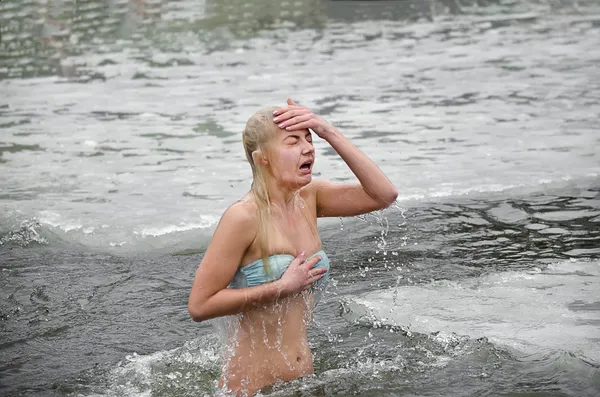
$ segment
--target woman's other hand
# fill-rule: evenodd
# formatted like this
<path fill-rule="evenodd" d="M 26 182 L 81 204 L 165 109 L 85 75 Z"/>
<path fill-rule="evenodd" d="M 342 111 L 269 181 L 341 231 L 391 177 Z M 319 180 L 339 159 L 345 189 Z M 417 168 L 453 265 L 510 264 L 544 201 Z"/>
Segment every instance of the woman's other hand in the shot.
<path fill-rule="evenodd" d="M 304 251 L 294 259 L 290 264 L 288 268 L 283 275 L 278 281 L 283 295 L 294 295 L 312 286 L 317 281 L 323 277 L 327 270 L 324 268 L 313 268 L 320 261 L 321 257 L 317 256 L 311 258 L 305 261 L 305 253 Z"/>

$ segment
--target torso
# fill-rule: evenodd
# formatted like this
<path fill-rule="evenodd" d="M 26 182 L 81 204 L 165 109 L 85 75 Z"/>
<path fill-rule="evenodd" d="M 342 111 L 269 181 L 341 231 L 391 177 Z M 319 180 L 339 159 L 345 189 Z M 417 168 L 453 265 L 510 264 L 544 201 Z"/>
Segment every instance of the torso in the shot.
<path fill-rule="evenodd" d="M 281 216 L 275 216 L 269 231 L 271 240 L 270 244 L 272 252 L 268 254 L 288 253 L 297 256 L 302 250 L 306 250 L 307 257 L 321 248 L 321 242 L 319 236 L 311 232 L 311 227 L 316 228 L 316 202 L 314 196 L 307 188 L 300 190 L 299 198 L 299 202 L 294 213 L 288 215 L 285 219 Z M 242 259 L 240 266 L 242 266 L 260 258 L 260 247 L 254 242 L 247 250 Z M 300 204 L 305 205 L 310 217 L 308 221 L 301 212 Z M 309 220 L 312 224 L 308 224 Z"/>
<path fill-rule="evenodd" d="M 278 381 L 288 381 L 313 373 L 313 360 L 307 338 L 307 328 L 312 317 L 313 295 L 307 291 L 300 295 L 283 299 L 267 306 L 240 314 L 231 323 L 224 358 L 220 386 L 225 386 L 235 394 L 251 396 L 259 390 Z M 308 257 L 321 248 L 321 242 L 316 230 L 316 201 L 309 189 L 300 189 L 300 200 L 310 216 L 303 215 L 298 205 L 297 210 L 285 217 L 275 214 L 269 234 L 271 243 L 271 250 L 270 254 L 288 254 L 296 256 L 304 249 Z M 260 248 L 253 242 L 246 252 L 239 267 L 241 267 L 260 258 Z"/>

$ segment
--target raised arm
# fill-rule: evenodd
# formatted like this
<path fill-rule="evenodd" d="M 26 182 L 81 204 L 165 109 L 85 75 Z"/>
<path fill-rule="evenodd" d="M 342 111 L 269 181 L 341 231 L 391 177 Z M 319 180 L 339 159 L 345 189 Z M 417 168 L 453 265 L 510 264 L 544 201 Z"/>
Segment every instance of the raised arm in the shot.
<path fill-rule="evenodd" d="M 276 112 L 274 121 L 282 128 L 289 130 L 312 129 L 318 136 L 327 141 L 346 163 L 357 178 L 361 184 L 336 184 L 326 181 L 316 181 L 312 183 L 316 192 L 317 216 L 324 217 L 353 216 L 389 207 L 397 198 L 398 193 L 395 187 L 373 161 L 355 146 L 334 127 L 319 116 L 315 115 L 307 109 L 296 105 L 292 100 L 288 100 L 288 106 L 280 109 Z"/>
<path fill-rule="evenodd" d="M 297 293 L 308 287 L 323 276 L 324 272 L 319 269 L 314 269 L 310 275 L 309 270 L 318 262 L 318 257 L 305 262 L 303 254 L 296 258 L 280 280 L 258 286 L 240 289 L 231 289 L 227 288 L 239 266 L 244 254 L 255 238 L 257 227 L 255 216 L 239 203 L 227 209 L 223 215 L 217 227 L 207 250 L 196 272 L 188 303 L 188 312 L 194 321 L 201 321 L 221 316 L 236 314 L 256 307 L 262 304 L 275 301 L 279 298 Z"/>

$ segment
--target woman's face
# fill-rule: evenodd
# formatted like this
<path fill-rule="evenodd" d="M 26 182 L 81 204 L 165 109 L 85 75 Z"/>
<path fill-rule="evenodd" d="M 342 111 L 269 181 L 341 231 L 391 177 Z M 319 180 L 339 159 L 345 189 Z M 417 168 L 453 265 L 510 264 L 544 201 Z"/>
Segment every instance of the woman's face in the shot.
<path fill-rule="evenodd" d="M 273 157 L 271 167 L 273 174 L 279 183 L 289 188 L 297 189 L 310 183 L 312 179 L 312 168 L 314 164 L 315 156 L 315 152 L 312 141 L 312 135 L 308 129 L 292 131 L 288 131 L 284 129 L 278 129 L 275 137 Z"/>

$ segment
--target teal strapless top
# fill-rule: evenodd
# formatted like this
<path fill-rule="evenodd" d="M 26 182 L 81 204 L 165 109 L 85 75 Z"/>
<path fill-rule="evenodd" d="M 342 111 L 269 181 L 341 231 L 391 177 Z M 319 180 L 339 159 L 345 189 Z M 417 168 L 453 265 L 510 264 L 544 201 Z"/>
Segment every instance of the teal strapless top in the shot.
<path fill-rule="evenodd" d="M 277 254 L 269 257 L 269 267 L 268 275 L 265 273 L 262 259 L 258 259 L 238 269 L 228 287 L 236 289 L 255 286 L 274 281 L 280 279 L 295 257 L 289 254 Z M 315 256 L 321 256 L 319 261 L 313 268 L 324 268 L 328 270 L 323 277 L 315 282 L 314 286 L 319 288 L 323 287 L 327 284 L 329 276 L 329 259 L 323 250 L 320 250 L 307 259 L 307 260 Z"/>

